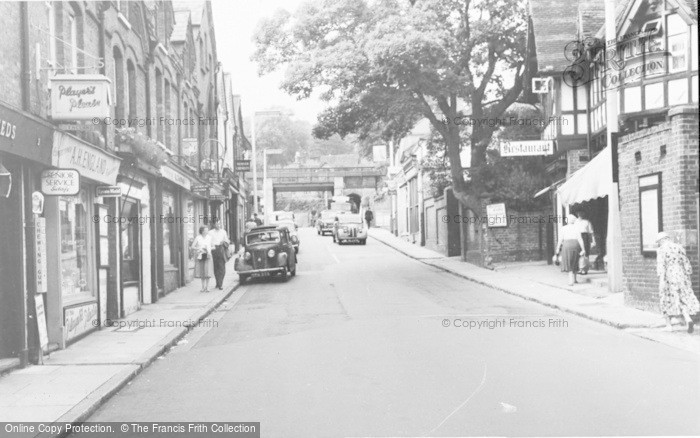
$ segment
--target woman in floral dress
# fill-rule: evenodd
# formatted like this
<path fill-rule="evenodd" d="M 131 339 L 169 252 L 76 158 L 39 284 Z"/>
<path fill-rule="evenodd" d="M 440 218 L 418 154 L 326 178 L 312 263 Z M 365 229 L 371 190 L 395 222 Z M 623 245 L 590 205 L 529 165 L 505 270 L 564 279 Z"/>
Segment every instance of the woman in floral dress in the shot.
<path fill-rule="evenodd" d="M 672 330 L 672 317 L 682 315 L 688 326 L 688 333 L 693 333 L 694 325 L 690 315 L 697 313 L 700 309 L 700 304 L 693 291 L 691 281 L 691 265 L 682 246 L 674 242 L 667 233 L 662 232 L 657 235 L 657 242 L 659 246 L 657 253 L 657 272 L 659 279 L 660 307 L 667 320 L 666 330 Z"/>

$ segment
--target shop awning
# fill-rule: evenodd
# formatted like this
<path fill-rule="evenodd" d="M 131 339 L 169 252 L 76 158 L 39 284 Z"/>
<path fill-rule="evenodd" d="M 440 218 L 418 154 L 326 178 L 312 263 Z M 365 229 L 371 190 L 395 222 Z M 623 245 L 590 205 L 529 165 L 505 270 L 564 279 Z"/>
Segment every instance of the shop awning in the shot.
<path fill-rule="evenodd" d="M 612 167 L 610 147 L 606 147 L 585 166 L 576 172 L 563 184 L 556 190 L 562 205 L 569 205 L 607 196 L 611 192 L 612 182 Z"/>
<path fill-rule="evenodd" d="M 537 192 L 534 196 L 534 198 L 537 198 L 555 189 L 561 184 L 566 181 L 566 179 L 562 179 L 558 181 L 557 181 L 541 190 Z"/>

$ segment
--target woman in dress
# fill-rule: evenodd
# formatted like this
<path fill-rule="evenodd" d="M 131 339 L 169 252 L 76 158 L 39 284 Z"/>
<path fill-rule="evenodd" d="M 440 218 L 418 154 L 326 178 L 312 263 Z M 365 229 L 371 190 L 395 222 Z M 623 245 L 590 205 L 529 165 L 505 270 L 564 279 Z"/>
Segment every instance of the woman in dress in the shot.
<path fill-rule="evenodd" d="M 590 254 L 591 247 L 596 245 L 594 236 L 594 232 L 593 227 L 590 221 L 588 220 L 587 215 L 584 211 L 579 211 L 577 221 L 576 219 L 576 224 L 580 231 L 586 254 Z M 587 275 L 589 268 L 589 263 L 581 263 L 579 274 L 582 275 Z"/>
<path fill-rule="evenodd" d="M 658 250 L 657 255 L 657 273 L 659 280 L 660 305 L 666 319 L 667 324 L 665 329 L 672 332 L 672 318 L 681 315 L 687 324 L 688 333 L 694 333 L 694 324 L 690 315 L 695 314 L 700 310 L 700 304 L 692 289 L 691 276 L 691 265 L 682 246 L 672 241 L 669 234 L 662 232 L 657 235 Z"/>
<path fill-rule="evenodd" d="M 569 272 L 569 286 L 573 286 L 577 281 L 576 274 L 579 268 L 579 256 L 586 256 L 585 246 L 581 236 L 580 229 L 575 225 L 576 217 L 570 213 L 567 217 L 567 224 L 561 229 L 556 254 L 557 259 L 561 255 L 561 268 L 563 272 Z"/>
<path fill-rule="evenodd" d="M 201 226 L 199 229 L 199 234 L 194 240 L 191 245 L 190 250 L 193 251 L 195 259 L 195 278 L 200 278 L 202 286 L 201 292 L 209 292 L 208 288 L 209 280 L 213 275 L 213 265 L 211 251 L 212 251 L 212 247 L 210 239 L 208 235 L 208 226 Z"/>

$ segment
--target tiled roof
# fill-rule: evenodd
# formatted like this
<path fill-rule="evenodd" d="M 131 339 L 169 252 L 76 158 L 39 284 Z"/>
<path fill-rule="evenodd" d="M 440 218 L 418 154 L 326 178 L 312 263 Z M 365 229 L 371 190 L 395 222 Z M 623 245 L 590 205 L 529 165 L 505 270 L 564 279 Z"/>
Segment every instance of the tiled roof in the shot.
<path fill-rule="evenodd" d="M 179 10 L 174 12 L 175 22 L 172 33 L 170 38 L 171 42 L 182 42 L 186 41 L 187 35 L 187 29 L 188 23 L 190 19 L 190 12 L 187 10 Z"/>
<path fill-rule="evenodd" d="M 577 2 L 566 2 L 559 0 L 530 0 L 530 14 L 533 25 L 533 30 L 537 55 L 538 71 L 543 72 L 561 72 L 570 64 L 565 55 L 565 48 L 567 44 L 575 39 L 577 35 Z"/>
<path fill-rule="evenodd" d="M 579 0 L 580 29 L 583 37 L 594 36 L 601 27 L 604 26 L 605 18 L 605 5 L 603 1 L 599 0 Z"/>

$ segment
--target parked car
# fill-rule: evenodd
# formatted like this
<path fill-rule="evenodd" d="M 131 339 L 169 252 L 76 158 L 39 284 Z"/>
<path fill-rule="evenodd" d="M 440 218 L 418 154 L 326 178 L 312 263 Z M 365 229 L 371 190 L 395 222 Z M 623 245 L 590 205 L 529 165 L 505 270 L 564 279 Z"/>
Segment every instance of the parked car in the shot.
<path fill-rule="evenodd" d="M 335 217 L 339 214 L 335 212 L 328 210 L 322 211 L 316 221 L 316 227 L 318 235 L 333 234 L 333 229 Z"/>
<path fill-rule="evenodd" d="M 333 241 L 339 244 L 351 241 L 365 245 L 366 243 L 368 233 L 363 220 L 359 214 L 341 214 L 336 216 L 336 220 L 334 224 Z"/>
<path fill-rule="evenodd" d="M 243 246 L 242 255 L 236 259 L 234 269 L 238 272 L 241 284 L 251 277 L 278 275 L 287 279 L 288 275 L 295 276 L 297 263 L 296 254 L 289 231 L 285 226 L 272 225 L 256 227 L 247 232 L 243 238 Z"/>
<path fill-rule="evenodd" d="M 289 220 L 285 220 L 283 221 L 279 221 L 272 224 L 280 227 L 284 227 L 288 230 L 290 235 L 291 241 L 297 254 L 299 253 L 300 244 L 300 240 L 298 234 L 297 228 L 295 223 Z"/>

